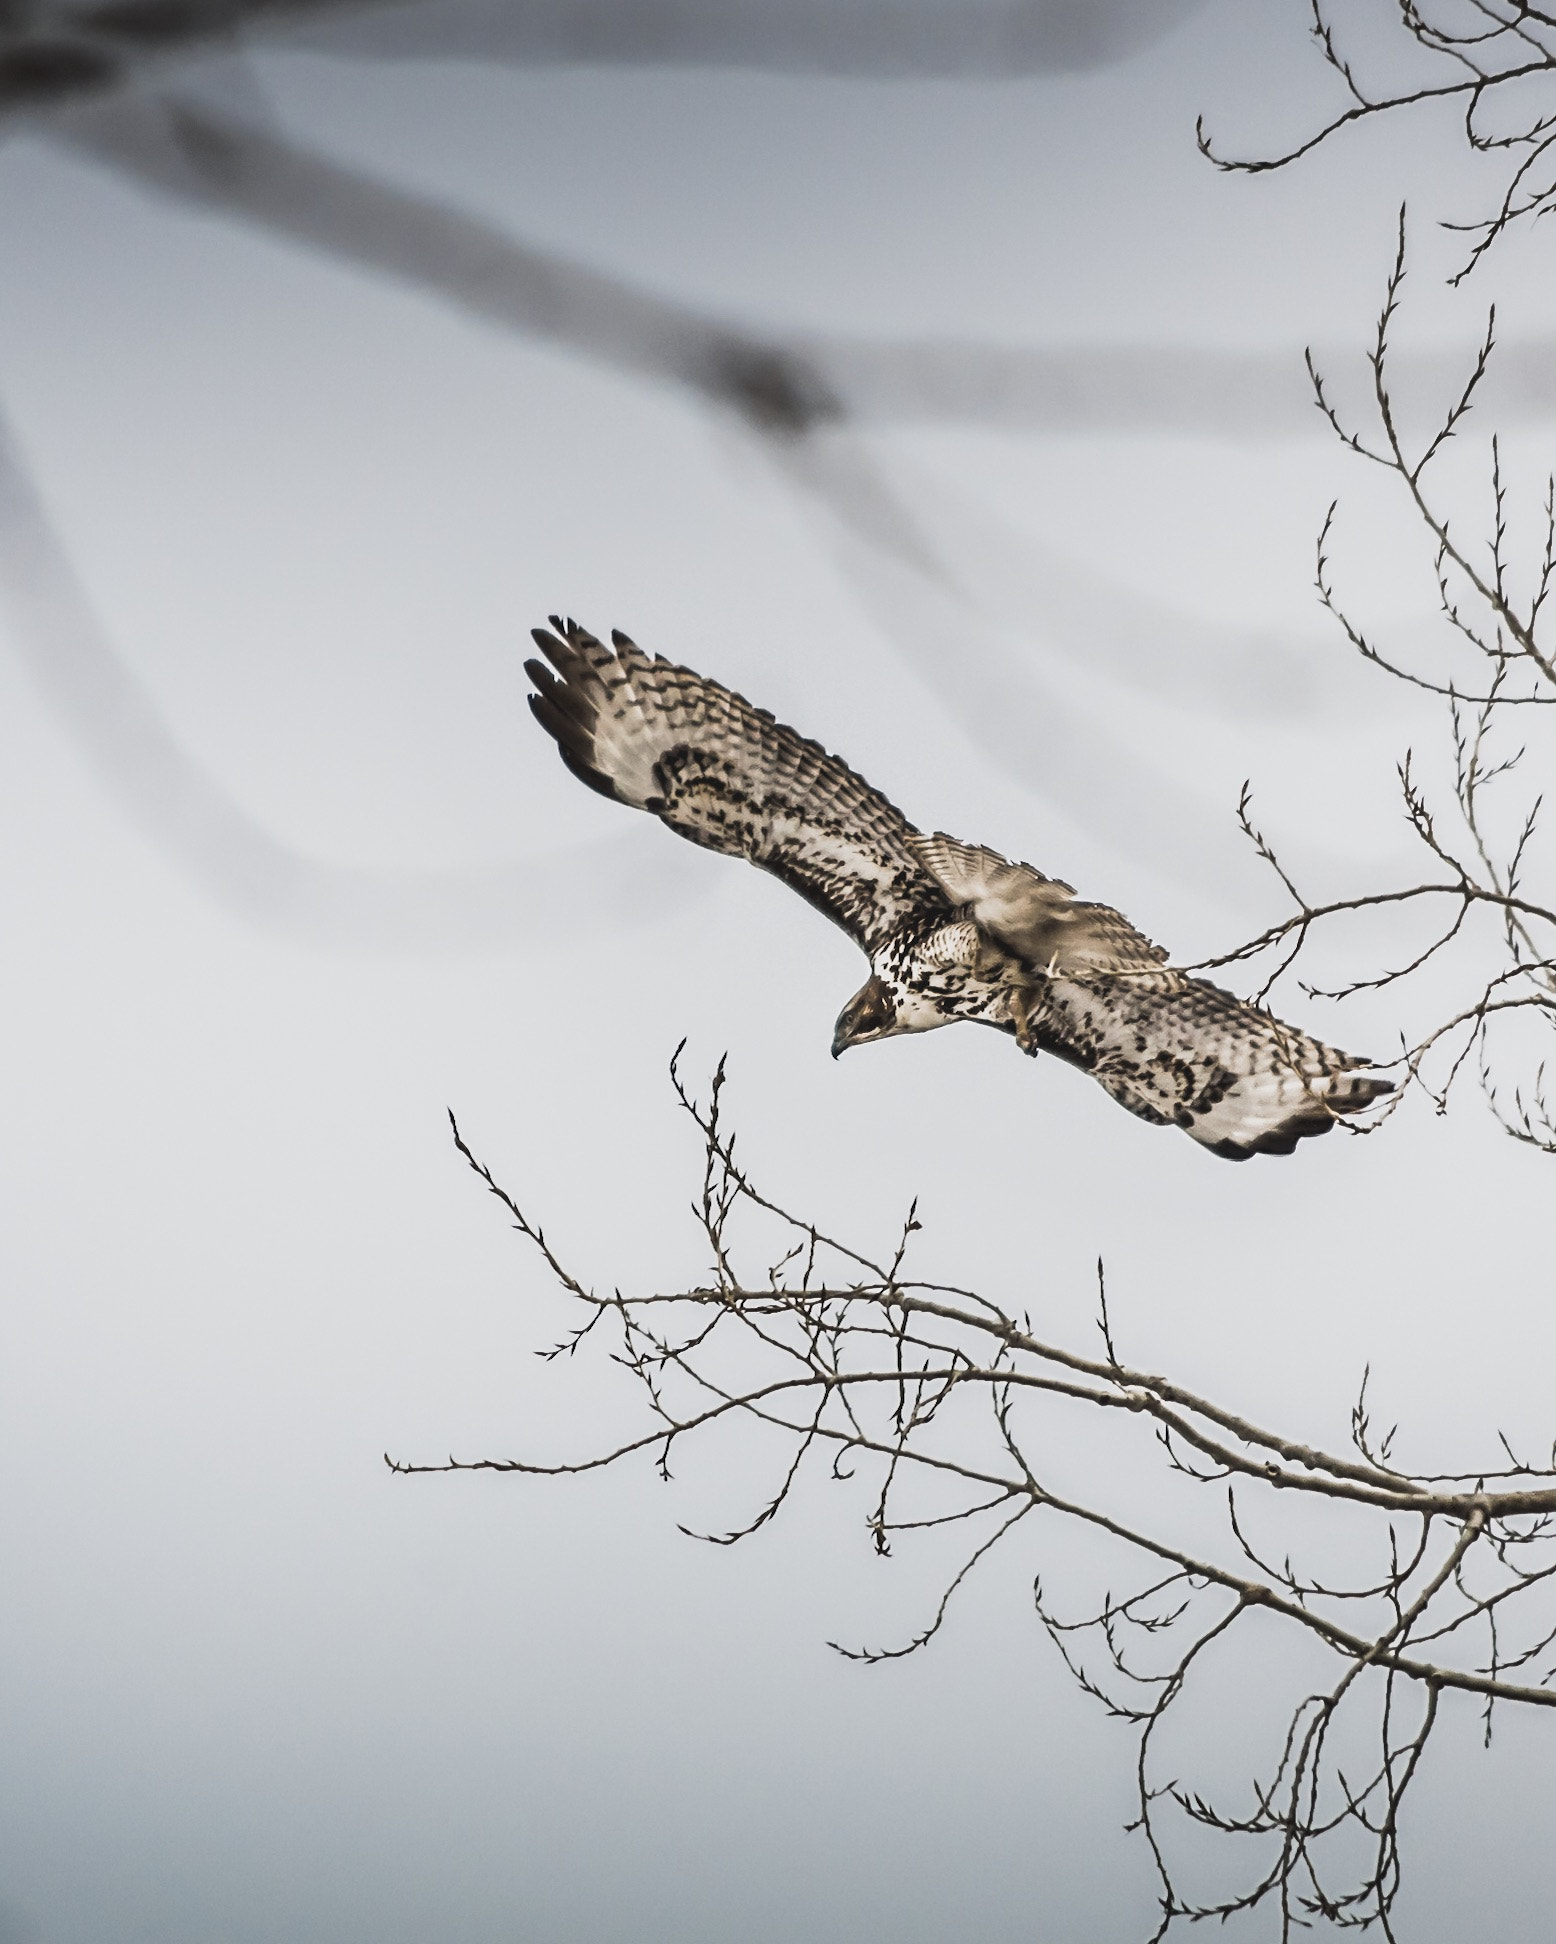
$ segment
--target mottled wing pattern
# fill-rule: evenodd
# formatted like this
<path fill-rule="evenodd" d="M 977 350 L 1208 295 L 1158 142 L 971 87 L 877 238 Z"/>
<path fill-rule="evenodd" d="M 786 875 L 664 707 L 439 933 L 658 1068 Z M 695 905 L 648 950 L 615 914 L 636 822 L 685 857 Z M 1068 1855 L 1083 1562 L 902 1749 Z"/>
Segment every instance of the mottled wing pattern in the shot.
<path fill-rule="evenodd" d="M 967 1005 L 940 1004 L 940 1016 L 896 1027 L 913 1031 L 957 1017 L 984 1018 L 1090 1072 L 1119 1103 L 1150 1123 L 1176 1125 L 1219 1156 L 1285 1153 L 1391 1090 L 1390 1081 L 1358 1070 L 1369 1064 L 1324 1045 L 1212 985 L 1166 965 L 1166 954 L 1111 908 L 1078 900 L 1069 885 L 985 848 L 914 830 L 890 802 L 838 759 L 715 682 L 644 652 L 619 632 L 609 649 L 575 623 L 557 621 L 534 637 L 550 663 L 525 663 L 536 689 L 530 705 L 574 774 L 605 795 L 650 812 L 694 843 L 746 859 L 779 876 L 845 929 L 870 953 L 900 956 L 898 1000 L 927 1001 L 950 979 Z"/>
<path fill-rule="evenodd" d="M 968 907 L 976 923 L 1003 948 L 1038 971 L 1055 975 L 1095 971 L 1125 973 L 1154 970 L 1165 963 L 1168 953 L 1143 936 L 1116 909 L 1075 899 L 1072 886 L 1048 877 L 1029 864 L 1012 861 L 987 848 L 965 844 L 940 832 L 928 837 L 916 833 L 912 840 L 914 849 L 955 905 Z"/>
<path fill-rule="evenodd" d="M 1355 1112 L 1393 1089 L 1390 1080 L 1356 1071 L 1369 1063 L 1327 1046 L 1219 988 L 1181 972 L 1166 969 L 1146 974 L 1046 981 L 1033 1019 L 1051 1035 L 1063 1041 L 1115 1099 L 1147 1122 L 1176 1125 L 1221 1157 L 1240 1160 L 1258 1153 L 1290 1154 L 1299 1140 L 1328 1132 L 1338 1117 Z"/>
<path fill-rule="evenodd" d="M 536 629 L 533 636 L 553 668 L 533 659 L 525 664 L 536 690 L 529 704 L 573 773 L 601 793 L 659 816 L 671 829 L 703 847 L 741 857 L 775 874 L 871 950 L 909 920 L 949 912 L 947 897 L 910 845 L 915 833 L 899 811 L 844 763 L 719 684 L 643 651 L 619 631 L 608 648 L 576 623 L 552 618 L 553 632 Z"/>

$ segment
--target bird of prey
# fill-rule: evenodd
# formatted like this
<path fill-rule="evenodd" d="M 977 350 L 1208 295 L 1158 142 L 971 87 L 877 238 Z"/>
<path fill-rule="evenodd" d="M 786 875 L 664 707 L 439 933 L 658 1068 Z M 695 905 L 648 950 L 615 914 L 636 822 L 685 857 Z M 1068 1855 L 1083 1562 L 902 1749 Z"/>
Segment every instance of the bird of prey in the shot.
<path fill-rule="evenodd" d="M 1216 1155 L 1240 1161 L 1258 1153 L 1285 1154 L 1393 1089 L 1388 1079 L 1356 1071 L 1370 1064 L 1322 1044 L 1263 1010 L 1177 968 L 1115 909 L 1077 899 L 1072 887 L 1028 865 L 939 833 L 926 835 L 842 761 L 707 677 L 645 652 L 619 631 L 608 648 L 575 622 L 556 618 L 533 637 L 550 664 L 530 659 L 531 709 L 576 777 L 606 796 L 650 813 L 693 843 L 745 859 L 774 874 L 851 935 L 868 957 L 871 975 L 838 1017 L 831 1051 L 966 1020 L 1009 1031 L 1027 1054 L 1047 1051 L 1091 1074 L 1124 1107 L 1151 1124 L 1177 1126 Z"/>

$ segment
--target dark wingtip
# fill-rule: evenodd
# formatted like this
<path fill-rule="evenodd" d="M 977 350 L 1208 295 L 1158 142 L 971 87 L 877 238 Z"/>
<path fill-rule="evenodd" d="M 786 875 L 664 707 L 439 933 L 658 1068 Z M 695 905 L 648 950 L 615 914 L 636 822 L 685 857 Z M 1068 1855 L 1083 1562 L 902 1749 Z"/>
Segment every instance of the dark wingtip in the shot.
<path fill-rule="evenodd" d="M 1228 1160 L 1243 1161 L 1260 1154 L 1285 1155 L 1292 1154 L 1303 1140 L 1319 1138 L 1330 1133 L 1339 1121 L 1372 1105 L 1378 1099 L 1397 1090 L 1395 1082 L 1383 1076 L 1368 1074 L 1355 1077 L 1345 1076 L 1345 1093 L 1310 1106 L 1247 1144 L 1229 1140 L 1206 1144 L 1208 1151 Z M 1354 1064 L 1361 1068 L 1369 1063 L 1358 1059 Z"/>
<path fill-rule="evenodd" d="M 592 766 L 566 743 L 559 741 L 558 748 L 563 763 L 578 779 L 597 792 L 613 801 L 627 801 L 620 794 L 611 778 Z"/>
<path fill-rule="evenodd" d="M 535 628 L 531 630 L 532 640 L 550 663 L 565 675 L 568 664 L 573 658 L 567 644 L 558 635 L 541 628 Z M 535 665 L 532 660 L 526 662 L 526 669 L 531 670 Z"/>
<path fill-rule="evenodd" d="M 593 733 L 598 720 L 598 709 L 581 687 L 569 680 L 560 680 L 542 663 L 532 659 L 524 665 L 539 694 L 558 714 L 576 725 L 574 732 L 564 739 L 580 748 L 586 756 L 593 756 Z M 559 734 L 548 720 L 546 726 Z"/>
<path fill-rule="evenodd" d="M 547 693 L 531 694 L 528 700 L 531 712 L 543 729 L 564 748 L 578 740 L 577 726 L 559 709 Z"/>
<path fill-rule="evenodd" d="M 531 657 L 523 665 L 536 690 L 527 700 L 534 718 L 556 743 L 563 763 L 576 777 L 594 791 L 615 801 L 624 801 L 613 780 L 595 765 L 594 729 L 599 717 L 588 658 L 579 648 L 579 637 L 586 643 L 593 640 L 570 619 L 550 616 L 555 634 L 539 628 L 531 629 L 532 637 L 552 666 Z"/>

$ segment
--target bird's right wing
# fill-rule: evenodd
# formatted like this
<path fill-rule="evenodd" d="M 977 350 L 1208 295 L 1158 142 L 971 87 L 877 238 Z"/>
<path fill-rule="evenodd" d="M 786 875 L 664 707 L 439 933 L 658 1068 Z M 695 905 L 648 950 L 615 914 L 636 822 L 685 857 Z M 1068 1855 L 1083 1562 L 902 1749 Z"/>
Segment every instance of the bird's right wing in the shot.
<path fill-rule="evenodd" d="M 1290 1154 L 1301 1140 L 1329 1132 L 1338 1119 L 1357 1113 L 1394 1089 L 1388 1077 L 1363 1071 L 1373 1063 L 1335 1049 L 1210 983 L 1169 968 L 1143 977 L 1093 976 L 1045 982 L 1036 1003 L 1034 1026 L 1064 1044 L 1069 1058 L 1088 1069 L 1112 1096 L 1139 1117 L 1156 1124 L 1174 1123 L 1219 1156 L 1239 1161 L 1257 1153 Z"/>
<path fill-rule="evenodd" d="M 899 810 L 840 760 L 709 678 L 646 653 L 619 631 L 608 648 L 576 623 L 552 618 L 554 632 L 536 629 L 533 637 L 551 664 L 525 662 L 536 691 L 529 704 L 574 774 L 600 793 L 659 816 L 672 830 L 703 847 L 742 857 L 779 877 L 853 936 L 868 952 L 910 918 L 949 915 L 950 902 L 911 844 L 916 833 Z"/>

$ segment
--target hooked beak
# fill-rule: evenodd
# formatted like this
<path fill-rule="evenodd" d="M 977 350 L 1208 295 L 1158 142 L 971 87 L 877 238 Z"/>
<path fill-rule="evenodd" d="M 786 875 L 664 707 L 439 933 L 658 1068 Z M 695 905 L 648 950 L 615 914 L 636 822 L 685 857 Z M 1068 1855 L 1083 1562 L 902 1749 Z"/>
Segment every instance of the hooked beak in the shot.
<path fill-rule="evenodd" d="M 874 974 L 844 1009 L 836 1023 L 831 1049 L 834 1060 L 851 1046 L 884 1036 L 892 1029 L 894 1010 L 890 995 Z"/>

